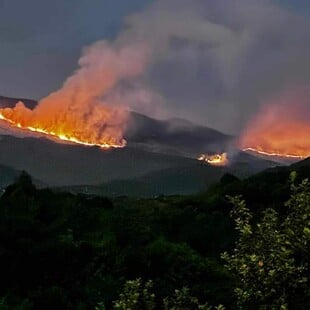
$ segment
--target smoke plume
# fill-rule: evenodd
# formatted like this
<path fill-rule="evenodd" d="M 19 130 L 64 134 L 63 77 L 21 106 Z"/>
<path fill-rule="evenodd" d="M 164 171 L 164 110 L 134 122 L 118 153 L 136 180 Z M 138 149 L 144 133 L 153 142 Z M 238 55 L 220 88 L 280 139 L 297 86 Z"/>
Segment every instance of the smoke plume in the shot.
<path fill-rule="evenodd" d="M 250 148 L 274 154 L 296 155 L 306 157 L 310 155 L 310 139 L 309 141 L 310 125 L 309 119 L 310 111 L 310 85 L 293 90 L 289 90 L 284 93 L 277 96 L 264 104 L 258 114 L 250 120 L 246 129 L 241 138 L 240 144 L 241 148 Z"/>
<path fill-rule="evenodd" d="M 100 143 L 123 144 L 123 136 L 128 115 L 126 111 L 131 109 L 158 117 L 185 117 L 211 127 L 231 133 L 240 134 L 253 116 L 259 113 L 265 113 L 265 106 L 272 102 L 273 112 L 279 104 L 269 99 L 288 89 L 296 89 L 300 85 L 310 85 L 310 21 L 267 0 L 223 0 L 219 1 L 183 0 L 158 0 L 143 11 L 128 17 L 125 24 L 125 28 L 113 42 L 100 41 L 85 49 L 79 63 L 79 69 L 66 81 L 61 89 L 41 100 L 37 108 L 30 112 L 21 102 L 14 110 L 8 109 L 1 112 L 8 117 L 23 125 L 42 128 L 59 133 L 69 133 L 80 137 L 84 141 L 100 141 Z M 310 122 L 310 114 L 304 116 L 304 109 L 308 102 L 298 103 L 299 97 L 291 101 L 289 108 L 285 105 L 280 109 L 295 109 L 293 122 L 301 115 L 306 118 L 305 122 Z"/>
<path fill-rule="evenodd" d="M 2 116 L 18 127 L 37 129 L 56 136 L 76 140 L 83 143 L 102 145 L 121 146 L 125 143 L 123 139 L 127 116 L 127 110 L 121 105 L 111 106 L 105 103 L 104 96 L 121 80 L 126 80 L 141 74 L 145 65 L 147 50 L 143 44 L 121 46 L 116 44 L 112 45 L 104 41 L 100 41 L 85 49 L 83 54 L 79 61 L 80 68 L 70 77 L 66 80 L 62 88 L 40 101 L 37 107 L 33 110 L 27 109 L 21 101 L 12 109 L 8 108 L 0 110 Z"/>
<path fill-rule="evenodd" d="M 147 96 L 147 104 L 137 96 L 138 107 L 154 107 L 148 113 L 160 115 L 162 109 L 158 109 L 158 100 L 165 111 L 164 116 L 185 117 L 203 124 L 226 132 L 238 134 L 242 132 L 249 119 L 259 112 L 264 103 L 278 94 L 297 87 L 310 83 L 310 22 L 292 11 L 287 10 L 271 1 L 253 0 L 223 0 L 219 1 L 181 0 L 158 0 L 146 10 L 128 18 L 127 23 L 128 29 L 120 35 L 129 42 L 139 40 L 144 41 L 151 50 L 149 63 L 143 75 L 138 78 L 140 91 L 142 86 L 151 95 Z M 122 101 L 126 103 L 126 97 L 129 93 L 133 99 L 136 93 L 134 86 L 123 93 Z"/>

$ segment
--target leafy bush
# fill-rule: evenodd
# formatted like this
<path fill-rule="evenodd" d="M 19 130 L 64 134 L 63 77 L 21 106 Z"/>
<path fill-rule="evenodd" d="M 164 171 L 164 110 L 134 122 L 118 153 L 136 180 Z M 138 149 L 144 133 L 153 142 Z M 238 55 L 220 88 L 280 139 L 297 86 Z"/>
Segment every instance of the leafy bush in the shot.
<path fill-rule="evenodd" d="M 291 184 L 292 196 L 285 205 L 285 215 L 281 216 L 273 209 L 269 208 L 263 211 L 260 221 L 253 221 L 253 215 L 240 197 L 230 198 L 235 207 L 231 213 L 234 218 L 239 237 L 232 255 L 225 252 L 222 256 L 228 268 L 236 277 L 239 283 L 235 290 L 238 300 L 238 306 L 243 309 L 259 308 L 264 309 L 308 309 L 310 295 L 309 278 L 310 208 L 310 188 L 308 180 L 304 180 L 300 185 Z M 292 181 L 296 176 L 292 174 Z"/>

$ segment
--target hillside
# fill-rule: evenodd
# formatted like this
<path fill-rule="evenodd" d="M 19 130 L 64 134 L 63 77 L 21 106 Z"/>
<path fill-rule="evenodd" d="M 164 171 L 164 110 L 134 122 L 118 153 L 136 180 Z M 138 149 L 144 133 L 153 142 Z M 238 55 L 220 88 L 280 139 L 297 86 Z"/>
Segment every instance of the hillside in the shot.
<path fill-rule="evenodd" d="M 103 196 L 116 197 L 120 196 L 139 197 L 151 197 L 163 195 L 183 195 L 192 194 L 207 188 L 212 183 L 220 179 L 224 172 L 221 168 L 203 164 L 195 163 L 196 164 L 186 167 L 181 167 L 169 168 L 145 174 L 139 178 L 123 179 L 107 182 L 99 186 L 88 186 L 66 187 L 62 190 L 68 190 L 75 193 L 79 192 Z"/>
<path fill-rule="evenodd" d="M 223 152 L 232 141 L 232 137 L 210 128 L 194 124 L 186 120 L 180 119 L 157 120 L 145 115 L 134 112 L 130 112 L 129 122 L 125 134 L 125 138 L 128 142 L 129 146 L 137 147 L 147 151 L 192 157 L 196 157 L 203 153 Z M 14 107 L 18 101 L 23 101 L 28 108 L 32 109 L 37 105 L 36 101 L 28 99 L 9 98 L 0 96 L 0 108 L 9 107 Z"/>
<path fill-rule="evenodd" d="M 290 175 L 293 171 L 296 172 L 297 178 L 294 182 L 300 182 L 305 179 L 310 179 L 310 166 L 308 160 L 304 160 L 289 166 L 278 166 L 273 168 L 269 168 L 261 172 L 244 179 L 238 179 L 228 174 L 224 175 L 219 183 L 210 187 L 199 195 L 201 200 L 201 202 L 210 203 L 215 210 L 223 207 L 223 203 L 228 194 L 230 196 L 242 195 L 251 208 L 256 211 L 269 207 L 273 207 L 282 203 L 290 198 L 290 185 L 289 183 Z M 279 212 L 283 212 L 283 210 L 278 210 Z"/>
<path fill-rule="evenodd" d="M 310 157 L 307 158 L 303 160 L 293 164 L 292 167 L 297 167 L 295 168 L 304 167 L 309 167 L 310 165 Z"/>
<path fill-rule="evenodd" d="M 180 155 L 180 156 L 197 157 L 202 153 L 219 153 L 224 152 L 232 141 L 233 137 L 207 127 L 194 124 L 184 119 L 178 119 L 158 120 L 133 112 L 131 112 L 128 128 L 125 134 L 126 139 L 130 145 L 135 145 L 143 149 L 155 152 Z"/>
<path fill-rule="evenodd" d="M 86 185 L 64 187 L 63 190 L 67 190 L 74 193 L 84 193 L 105 196 L 115 197 L 119 196 L 140 197 L 153 197 L 163 195 L 186 195 L 193 194 L 205 190 L 211 185 L 219 181 L 223 174 L 230 173 L 242 178 L 248 177 L 253 174 L 257 173 L 269 167 L 276 165 L 272 162 L 258 160 L 242 152 L 235 160 L 235 162 L 227 167 L 216 167 L 205 163 L 195 162 L 191 165 L 185 167 L 181 166 L 163 169 L 145 174 L 137 178 L 133 178 L 116 180 L 99 185 L 94 186 Z"/>
<path fill-rule="evenodd" d="M 18 170 L 25 170 L 36 179 L 49 186 L 70 188 L 74 192 L 79 191 L 107 195 L 120 195 L 149 196 L 194 193 L 204 189 L 214 182 L 218 181 L 223 174 L 227 172 L 233 173 L 240 177 L 246 177 L 270 167 L 274 167 L 275 163 L 252 156 L 245 153 L 236 154 L 228 168 L 214 167 L 198 162 L 196 158 L 202 153 L 222 152 L 227 149 L 232 141 L 232 137 L 207 127 L 196 125 L 188 121 L 179 119 L 161 120 L 153 119 L 147 116 L 132 112 L 125 137 L 128 142 L 128 146 L 122 149 L 102 150 L 96 147 L 86 147 L 79 145 L 55 143 L 42 137 L 35 138 L 27 136 L 24 131 L 11 129 L 8 125 L 2 122 L 0 129 L 0 164 L 6 165 Z M 2 105 L 11 106 L 20 99 L 2 98 Z M 36 103 L 30 100 L 26 100 L 28 107 L 33 108 Z"/>
<path fill-rule="evenodd" d="M 24 174 L 0 196 L 0 217 L 1 261 L 0 270 L 2 277 L 0 288 L 1 302 L 9 309 L 23 308 L 32 309 L 95 309 L 99 303 L 104 303 L 107 309 L 112 309 L 112 301 L 117 299 L 125 281 L 140 278 L 143 282 L 152 279 L 157 296 L 161 299 L 172 295 L 176 289 L 180 289 L 185 286 L 190 288 L 190 294 L 197 297 L 201 302 L 207 302 L 213 305 L 223 304 L 228 309 L 237 309 L 233 293 L 236 283 L 234 275 L 226 270 L 219 255 L 225 251 L 232 252 L 236 239 L 236 231 L 229 216 L 232 207 L 225 195 L 243 195 L 256 220 L 262 211 L 271 206 L 282 218 L 287 212 L 287 205 L 283 205 L 291 196 L 289 181 L 289 172 L 297 170 L 298 180 L 310 176 L 310 170 L 306 160 L 297 166 L 273 168 L 243 180 L 228 174 L 224 175 L 219 182 L 197 195 L 185 196 L 158 197 L 154 199 L 136 199 L 121 197 L 112 200 L 102 197 L 55 192 L 48 189 L 38 190 L 32 185 L 30 177 Z M 285 291 L 296 305 L 304 304 L 306 288 L 298 293 L 304 299 L 297 299 L 295 292 Z M 285 273 L 280 273 L 274 286 L 282 280 Z M 252 268 L 257 269 L 257 264 Z"/>
<path fill-rule="evenodd" d="M 50 185 L 61 185 L 88 184 L 93 185 L 117 179 L 131 178 L 140 176 L 148 172 L 154 171 L 170 167 L 179 167 L 192 165 L 197 160 L 148 152 L 128 147 L 123 149 L 103 150 L 96 147 L 85 147 L 77 145 L 57 144 L 45 139 L 27 138 L 17 138 L 10 136 L 2 136 L 0 143 L 0 163 L 4 163 L 19 170 L 26 170 L 33 176 Z"/>

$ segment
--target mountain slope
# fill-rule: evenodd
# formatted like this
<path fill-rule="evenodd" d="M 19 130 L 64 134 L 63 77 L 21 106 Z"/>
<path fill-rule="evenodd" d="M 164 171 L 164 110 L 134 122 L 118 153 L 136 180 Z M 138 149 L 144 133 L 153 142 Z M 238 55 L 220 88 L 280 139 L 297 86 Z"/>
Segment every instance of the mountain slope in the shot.
<path fill-rule="evenodd" d="M 130 112 L 129 122 L 125 133 L 125 137 L 129 144 L 147 151 L 192 157 L 196 157 L 203 153 L 223 152 L 231 141 L 232 137 L 210 128 L 194 124 L 186 120 L 180 119 L 159 120 L 134 112 Z M 0 108 L 9 107 L 14 107 L 18 101 L 23 101 L 28 108 L 33 109 L 37 104 L 35 100 L 11 98 L 0 96 Z"/>
<path fill-rule="evenodd" d="M 245 178 L 262 171 L 267 168 L 274 167 L 275 163 L 267 161 L 263 161 L 245 153 L 240 153 L 232 164 L 226 167 L 220 167 L 212 166 L 206 163 L 195 161 L 189 166 L 179 166 L 146 173 L 139 177 L 135 178 L 115 180 L 110 182 L 106 182 L 101 185 L 93 186 L 85 185 L 62 188 L 66 190 L 76 193 L 80 192 L 94 195 L 109 196 L 152 197 L 162 195 L 180 195 L 193 194 L 206 189 L 212 184 L 218 182 L 224 174 L 228 173 L 233 174 L 241 178 Z"/>
<path fill-rule="evenodd" d="M 240 177 L 246 177 L 274 165 L 274 163 L 241 153 L 235 157 L 231 165 L 225 169 L 214 167 L 198 162 L 196 158 L 202 153 L 222 152 L 226 150 L 233 138 L 210 128 L 197 125 L 182 119 L 159 120 L 153 119 L 147 116 L 132 112 L 125 137 L 128 142 L 128 146 L 122 149 L 103 150 L 96 147 L 86 147 L 79 145 L 59 144 L 43 138 L 31 138 L 23 131 L 14 131 L 6 124 L 1 124 L 0 129 L 5 135 L 0 136 L 0 164 L 7 165 L 17 170 L 25 170 L 35 178 L 50 186 L 76 186 L 81 190 L 92 188 L 92 192 L 113 193 L 117 195 L 131 194 L 146 195 L 192 193 L 203 189 L 212 182 L 216 182 L 227 171 L 231 172 Z M 0 106 L 13 106 L 19 99 L 0 97 Z M 30 100 L 23 100 L 30 109 L 34 107 L 37 102 Z M 87 185 L 81 187 L 81 183 Z"/>
<path fill-rule="evenodd" d="M 34 177 L 41 180 L 46 184 L 56 186 L 86 184 L 99 184 L 118 179 L 127 179 L 137 177 L 149 172 L 164 169 L 171 167 L 179 167 L 192 165 L 197 160 L 148 152 L 130 147 L 119 149 L 103 150 L 96 147 L 87 147 L 76 145 L 58 144 L 45 139 L 29 138 L 18 138 L 10 136 L 1 136 L 0 143 L 0 163 L 8 165 L 18 170 L 26 170 Z"/>
<path fill-rule="evenodd" d="M 294 168 L 306 167 L 310 167 L 310 157 L 307 158 L 292 165 L 290 166 Z"/>
<path fill-rule="evenodd" d="M 62 189 L 75 193 L 81 192 L 94 195 L 118 197 L 119 196 L 142 197 L 152 197 L 162 195 L 181 195 L 192 194 L 205 189 L 211 184 L 219 180 L 225 171 L 219 167 L 215 167 L 197 162 L 191 166 L 181 167 L 174 167 L 148 173 L 140 177 L 136 178 L 111 181 L 99 186 L 87 186 L 67 187 Z"/>
<path fill-rule="evenodd" d="M 217 153 L 225 151 L 228 145 L 232 140 L 232 137 L 210 128 L 194 124 L 186 120 L 180 119 L 156 120 L 144 115 L 132 112 L 130 118 L 127 131 L 125 137 L 129 143 L 151 151 L 197 157 L 202 153 Z"/>

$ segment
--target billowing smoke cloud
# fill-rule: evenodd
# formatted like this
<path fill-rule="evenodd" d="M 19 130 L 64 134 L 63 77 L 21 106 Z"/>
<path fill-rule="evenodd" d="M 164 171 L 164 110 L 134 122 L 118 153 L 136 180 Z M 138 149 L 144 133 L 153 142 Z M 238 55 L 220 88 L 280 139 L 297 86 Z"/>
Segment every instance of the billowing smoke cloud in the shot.
<path fill-rule="evenodd" d="M 116 86 L 119 81 L 129 79 L 141 74 L 144 70 L 147 52 L 147 48 L 142 44 L 138 44 L 122 46 L 117 44 L 111 45 L 104 41 L 100 41 L 85 50 L 79 61 L 80 68 L 70 77 L 66 80 L 62 88 L 40 101 L 37 107 L 33 110 L 27 109 L 21 101 L 13 108 L 0 109 L 2 118 L 19 127 L 39 130 L 65 139 L 88 144 L 119 146 L 124 145 L 123 135 L 127 119 L 127 110 L 118 105 L 110 106 L 104 100 L 103 96 Z"/>
<path fill-rule="evenodd" d="M 219 1 L 207 0 L 157 0 L 145 10 L 127 18 L 125 30 L 112 42 L 100 41 L 85 50 L 79 62 L 80 69 L 64 83 L 63 88 L 42 100 L 37 108 L 32 113 L 21 104 L 14 110 L 7 109 L 4 113 L 11 118 L 16 118 L 20 124 L 26 116 L 25 123 L 31 126 L 42 125 L 53 130 L 57 127 L 63 132 L 73 132 L 88 141 L 108 141 L 114 144 L 121 144 L 128 114 L 124 111 L 129 108 L 158 117 L 176 116 L 185 117 L 211 127 L 231 133 L 240 133 L 249 119 L 260 110 L 261 104 L 280 92 L 310 83 L 310 22 L 266 0 L 223 0 Z"/>
<path fill-rule="evenodd" d="M 144 41 L 151 50 L 149 64 L 143 76 L 133 80 L 131 85 L 123 89 L 122 97 L 117 89 L 119 101 L 126 102 L 126 97 L 131 98 L 129 105 L 134 101 L 136 110 L 152 107 L 148 113 L 160 115 L 164 109 L 165 115 L 185 117 L 217 129 L 238 134 L 243 128 L 249 118 L 259 110 L 262 104 L 279 93 L 310 82 L 310 21 L 268 1 L 256 0 L 223 0 L 219 1 L 181 0 L 158 0 L 146 10 L 127 19 L 128 30 L 121 34 L 122 41 Z M 145 90 L 141 98 L 141 89 Z"/>

